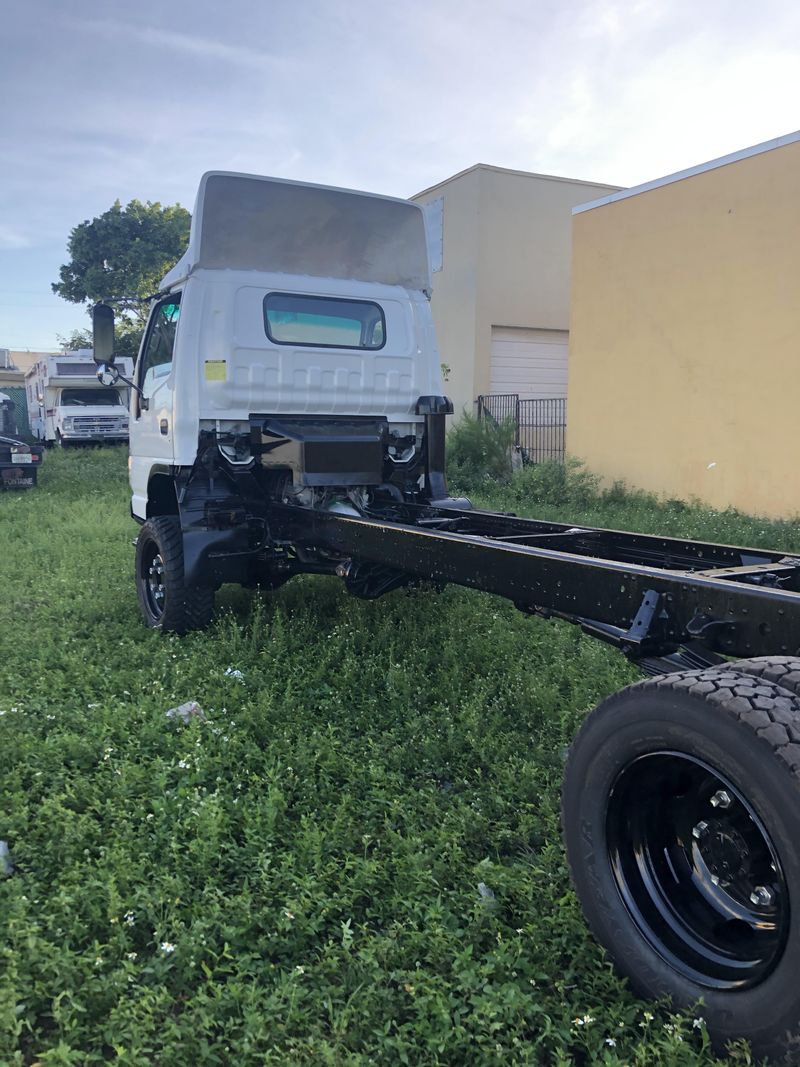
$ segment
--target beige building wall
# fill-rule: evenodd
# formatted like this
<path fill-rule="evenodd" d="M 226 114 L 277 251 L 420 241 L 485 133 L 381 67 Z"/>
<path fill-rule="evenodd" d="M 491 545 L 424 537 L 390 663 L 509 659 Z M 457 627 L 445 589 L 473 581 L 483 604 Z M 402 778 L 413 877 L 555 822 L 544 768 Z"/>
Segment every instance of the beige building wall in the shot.
<path fill-rule="evenodd" d="M 443 199 L 442 270 L 434 272 L 432 307 L 442 361 L 450 367 L 450 377 L 444 388 L 454 401 L 456 412 L 471 411 L 477 394 L 489 391 L 490 379 L 492 326 L 564 331 L 569 328 L 571 211 L 575 205 L 618 189 L 618 187 L 510 170 L 480 164 L 412 197 L 421 204 Z"/>
<path fill-rule="evenodd" d="M 800 183 L 800 134 L 793 140 L 707 169 L 575 214 L 567 448 L 608 480 L 619 479 L 657 493 L 770 516 L 788 516 L 800 512 L 797 418 L 800 407 Z"/>
<path fill-rule="evenodd" d="M 432 274 L 433 293 L 432 308 L 441 360 L 450 370 L 443 389 L 454 402 L 455 413 L 471 408 L 474 397 L 474 355 L 476 344 L 476 311 L 479 253 L 479 233 L 477 223 L 480 204 L 480 168 L 476 167 L 413 198 L 418 203 L 425 203 L 443 197 L 442 270 Z"/>

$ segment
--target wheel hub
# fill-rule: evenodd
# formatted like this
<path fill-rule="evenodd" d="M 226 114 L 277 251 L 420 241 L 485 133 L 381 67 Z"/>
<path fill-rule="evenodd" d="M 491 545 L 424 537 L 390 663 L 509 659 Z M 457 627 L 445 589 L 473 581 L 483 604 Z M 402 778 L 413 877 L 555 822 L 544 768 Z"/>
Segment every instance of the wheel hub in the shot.
<path fill-rule="evenodd" d="M 734 826 L 722 824 L 719 819 L 709 823 L 708 832 L 698 840 L 696 846 L 710 874 L 716 877 L 721 885 L 725 886 L 739 879 L 747 879 L 750 865 L 747 845 L 742 835 Z"/>
<path fill-rule="evenodd" d="M 647 941 L 671 966 L 696 983 L 718 989 L 747 987 L 761 981 L 776 965 L 784 949 L 789 927 L 789 899 L 778 854 L 763 824 L 740 791 L 711 766 L 684 753 L 666 751 L 640 756 L 620 773 L 611 792 L 606 822 L 609 857 L 621 899 Z"/>
<path fill-rule="evenodd" d="M 152 556 L 149 562 L 145 567 L 145 585 L 149 607 L 155 617 L 159 617 L 163 614 L 166 591 L 165 582 L 165 571 L 163 559 L 160 553 L 156 551 Z"/>

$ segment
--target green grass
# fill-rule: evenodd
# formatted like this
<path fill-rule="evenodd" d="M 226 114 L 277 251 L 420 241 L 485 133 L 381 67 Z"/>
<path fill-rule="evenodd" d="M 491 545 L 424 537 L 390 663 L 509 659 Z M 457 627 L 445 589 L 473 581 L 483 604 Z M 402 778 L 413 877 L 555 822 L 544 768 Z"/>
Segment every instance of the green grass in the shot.
<path fill-rule="evenodd" d="M 715 1064 L 703 1026 L 658 1006 L 636 1000 L 589 935 L 569 883 L 559 831 L 559 787 L 565 749 L 585 712 L 637 674 L 620 656 L 565 625 L 523 617 L 504 601 L 464 590 L 400 591 L 372 604 L 349 599 L 336 579 L 302 578 L 267 596 L 224 589 L 217 620 L 208 632 L 179 639 L 144 630 L 136 604 L 124 453 L 119 451 L 48 453 L 37 490 L 0 496 L 0 755 L 0 839 L 8 840 L 17 871 L 0 883 L 0 1064 L 96 1064 L 417 1064 Z M 794 528 L 619 495 L 605 500 L 589 496 L 574 510 L 540 507 L 545 517 L 798 548 Z M 537 511 L 513 486 L 475 494 L 481 503 Z M 198 699 L 209 721 L 179 726 L 164 717 L 169 706 Z M 477 891 L 482 881 L 495 892 L 493 907 Z M 751 1062 L 742 1046 L 732 1062 Z"/>

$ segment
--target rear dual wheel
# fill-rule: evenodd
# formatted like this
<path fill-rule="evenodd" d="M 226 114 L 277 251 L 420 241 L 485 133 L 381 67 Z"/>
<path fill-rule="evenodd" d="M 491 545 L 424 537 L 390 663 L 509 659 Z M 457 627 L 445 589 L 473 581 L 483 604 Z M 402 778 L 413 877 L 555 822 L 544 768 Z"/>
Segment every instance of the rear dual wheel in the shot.
<path fill-rule="evenodd" d="M 204 628 L 210 623 L 214 608 L 214 590 L 206 587 L 186 586 L 184 581 L 183 540 L 179 518 L 171 516 L 161 516 L 149 520 L 142 525 L 136 543 L 136 586 L 141 612 L 146 623 L 149 627 L 179 634 Z"/>
<path fill-rule="evenodd" d="M 678 1007 L 692 1007 L 702 1000 L 701 1012 L 718 1047 L 737 1037 L 748 1037 L 757 1053 L 789 1065 L 800 1061 L 800 848 L 800 662 L 771 659 L 663 676 L 629 687 L 605 701 L 586 720 L 570 751 L 563 791 L 563 818 L 566 846 L 575 886 L 591 929 L 638 992 L 647 998 L 669 997 Z"/>

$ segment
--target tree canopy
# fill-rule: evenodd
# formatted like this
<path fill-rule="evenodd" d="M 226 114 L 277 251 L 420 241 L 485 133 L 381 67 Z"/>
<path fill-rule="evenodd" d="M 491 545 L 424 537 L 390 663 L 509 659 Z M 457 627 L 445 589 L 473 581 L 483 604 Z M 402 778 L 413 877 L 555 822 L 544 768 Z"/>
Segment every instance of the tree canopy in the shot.
<path fill-rule="evenodd" d="M 59 269 L 60 281 L 52 284 L 53 291 L 65 299 L 75 303 L 104 301 L 124 306 L 127 300 L 148 296 L 156 290 L 161 278 L 179 258 L 187 246 L 191 219 L 190 213 L 180 205 L 171 205 L 133 200 L 124 208 L 118 199 L 111 208 L 98 217 L 82 222 L 71 231 L 67 248 L 71 260 Z"/>
<path fill-rule="evenodd" d="M 137 355 L 144 327 L 144 323 L 137 317 L 134 321 L 122 315 L 118 315 L 115 324 L 115 342 L 114 351 L 116 356 L 128 356 L 135 360 Z M 76 351 L 82 349 L 91 349 L 93 345 L 92 329 L 74 330 L 68 335 L 58 335 L 58 342 L 65 351 Z M 148 305 L 143 305 L 142 317 L 146 312 Z"/>
<path fill-rule="evenodd" d="M 131 200 L 124 208 L 118 199 L 110 209 L 93 219 L 82 222 L 71 231 L 67 246 L 70 260 L 59 268 L 60 281 L 52 284 L 52 291 L 70 302 L 93 304 L 99 301 L 107 302 L 117 309 L 117 353 L 135 355 L 148 310 L 147 305 L 134 302 L 155 293 L 162 277 L 180 257 L 187 247 L 191 220 L 190 212 L 181 206 Z M 81 347 L 90 335 L 76 330 L 72 337 L 60 339 L 70 347 Z"/>

